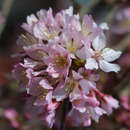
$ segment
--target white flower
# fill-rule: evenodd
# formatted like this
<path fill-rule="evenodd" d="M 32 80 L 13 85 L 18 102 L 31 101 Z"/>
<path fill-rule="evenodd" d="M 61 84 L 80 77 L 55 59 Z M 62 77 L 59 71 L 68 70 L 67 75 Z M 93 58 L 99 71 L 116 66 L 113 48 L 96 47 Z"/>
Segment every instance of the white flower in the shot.
<path fill-rule="evenodd" d="M 120 69 L 119 65 L 111 63 L 108 62 L 111 62 L 119 58 L 121 54 L 121 51 L 116 51 L 112 49 L 108 48 L 104 48 L 106 45 L 106 41 L 105 37 L 103 33 L 101 33 L 101 35 L 96 37 L 93 41 L 92 44 L 93 49 L 90 48 L 91 57 L 87 58 L 86 61 L 85 68 L 88 69 L 92 70 L 93 69 L 98 69 L 100 66 L 101 70 L 102 70 L 106 72 L 110 72 L 115 71 L 113 72 L 118 72 Z"/>

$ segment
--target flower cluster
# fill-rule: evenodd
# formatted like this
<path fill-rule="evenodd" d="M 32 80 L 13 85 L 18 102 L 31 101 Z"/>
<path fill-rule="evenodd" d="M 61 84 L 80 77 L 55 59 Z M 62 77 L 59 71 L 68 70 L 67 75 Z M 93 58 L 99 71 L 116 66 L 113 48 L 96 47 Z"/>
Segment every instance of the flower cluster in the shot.
<path fill-rule="evenodd" d="M 50 127 L 52 127 L 55 121 L 57 110 L 62 104 L 64 99 L 68 98 L 72 106 L 71 109 L 67 115 L 67 123 L 74 126 L 81 126 L 79 125 L 87 126 L 91 125 L 91 121 L 92 119 L 98 122 L 101 115 L 105 114 L 109 115 L 112 111 L 113 108 L 118 108 L 118 101 L 112 97 L 108 95 L 104 94 L 97 89 L 96 84 L 99 78 L 98 69 L 100 69 L 106 72 L 117 72 L 121 69 L 117 64 L 111 63 L 115 60 L 121 56 L 121 52 L 109 48 L 105 48 L 106 44 L 106 40 L 104 30 L 108 30 L 109 28 L 106 23 L 103 23 L 98 26 L 93 20 L 91 16 L 86 14 L 83 18 L 82 23 L 80 22 L 80 18 L 78 14 L 73 14 L 73 9 L 71 6 L 69 9 L 63 10 L 59 12 L 54 16 L 53 16 L 51 7 L 48 11 L 44 10 L 37 11 L 37 16 L 33 15 L 33 14 L 27 17 L 27 23 L 25 23 L 21 26 L 26 30 L 26 34 L 21 35 L 18 40 L 18 44 L 22 47 L 22 51 L 18 55 L 22 59 L 19 63 L 15 65 L 13 72 L 14 77 L 19 80 L 19 84 L 20 88 L 26 88 L 27 94 L 31 95 L 34 99 L 33 105 L 38 109 L 38 116 L 43 118 L 41 119 Z"/>
<path fill-rule="evenodd" d="M 121 8 L 117 8 L 114 15 L 113 14 L 112 21 L 112 27 L 111 25 L 112 28 L 111 29 L 112 33 L 119 34 L 119 35 L 129 33 L 130 31 L 130 7 L 128 6 L 129 7 Z"/>

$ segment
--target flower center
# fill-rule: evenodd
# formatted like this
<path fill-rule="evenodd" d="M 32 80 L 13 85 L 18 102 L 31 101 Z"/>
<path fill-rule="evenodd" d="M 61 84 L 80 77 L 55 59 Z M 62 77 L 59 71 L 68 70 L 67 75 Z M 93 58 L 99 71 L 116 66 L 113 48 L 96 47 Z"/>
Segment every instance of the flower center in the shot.
<path fill-rule="evenodd" d="M 94 53 L 96 54 L 92 57 L 95 58 L 96 60 L 100 60 L 102 57 L 102 53 L 103 52 L 99 51 Z"/>
<path fill-rule="evenodd" d="M 57 33 L 53 31 L 54 32 L 51 32 L 46 29 L 44 29 L 44 32 L 47 38 L 50 39 L 54 39 L 57 35 Z"/>
<path fill-rule="evenodd" d="M 67 66 L 67 62 L 66 57 L 62 56 L 56 56 L 58 57 L 55 62 L 55 66 L 59 67 L 60 68 L 65 68 Z"/>
<path fill-rule="evenodd" d="M 71 45 L 68 49 L 69 49 L 71 53 L 74 53 L 76 50 L 76 42 L 72 40 Z"/>

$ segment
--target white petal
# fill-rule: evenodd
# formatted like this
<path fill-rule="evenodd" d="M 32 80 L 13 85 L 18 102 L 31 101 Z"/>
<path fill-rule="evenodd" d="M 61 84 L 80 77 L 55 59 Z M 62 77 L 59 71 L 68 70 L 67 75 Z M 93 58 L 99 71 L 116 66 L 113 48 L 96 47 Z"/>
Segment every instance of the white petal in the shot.
<path fill-rule="evenodd" d="M 86 107 L 85 106 L 83 107 L 78 107 L 74 108 L 77 109 L 80 113 L 84 113 L 86 111 Z"/>
<path fill-rule="evenodd" d="M 106 100 L 109 105 L 110 106 L 114 108 L 118 108 L 119 107 L 119 103 L 118 100 L 117 100 L 110 96 L 104 96 L 105 101 Z"/>
<path fill-rule="evenodd" d="M 108 48 L 106 48 L 102 51 L 102 55 L 104 59 L 105 60 L 109 62 L 113 61 L 120 57 L 120 56 L 122 52 L 120 51 L 116 51 L 112 49 Z"/>
<path fill-rule="evenodd" d="M 46 80 L 45 81 L 44 79 L 40 81 L 39 86 L 40 84 L 43 88 L 48 89 L 52 89 L 54 88 L 50 85 L 49 84 Z"/>
<path fill-rule="evenodd" d="M 83 76 L 76 72 L 72 70 L 72 74 L 74 79 L 78 80 L 83 78 Z"/>
<path fill-rule="evenodd" d="M 80 97 L 81 97 L 81 92 L 78 87 L 74 87 L 73 91 L 69 94 L 69 98 L 71 102 L 72 102 Z"/>
<path fill-rule="evenodd" d="M 112 71 L 116 72 L 120 71 L 120 66 L 116 64 L 108 63 L 108 62 L 104 60 L 100 60 L 99 63 L 100 68 L 105 72 L 112 72 Z"/>
<path fill-rule="evenodd" d="M 102 114 L 106 114 L 106 113 L 103 109 L 99 107 L 94 107 L 96 108 L 90 108 L 90 109 L 92 116 L 93 120 L 95 120 L 98 124 L 100 116 L 104 115 Z"/>
<path fill-rule="evenodd" d="M 48 103 L 49 105 L 52 101 L 52 91 L 50 91 L 46 96 L 46 100 Z"/>
<path fill-rule="evenodd" d="M 96 37 L 93 41 L 92 44 L 93 48 L 97 51 L 99 51 L 103 49 L 106 45 L 106 39 L 104 33 L 101 33 L 101 35 Z"/>
<path fill-rule="evenodd" d="M 107 24 L 108 23 L 103 22 L 105 23 L 102 23 L 98 26 L 102 29 L 105 30 L 109 30 L 109 28 Z"/>
<path fill-rule="evenodd" d="M 98 65 L 95 59 L 93 58 L 88 58 L 86 61 L 85 68 L 88 69 L 92 70 L 93 69 L 98 69 Z"/>
<path fill-rule="evenodd" d="M 87 58 L 86 59 L 91 57 L 95 55 L 95 50 L 91 48 L 86 46 L 85 48 L 85 52 L 84 55 L 86 56 L 83 56 Z M 83 53 L 83 52 L 82 51 L 82 53 Z M 80 58 L 80 57 L 79 56 L 79 58 Z M 82 58 L 81 57 L 81 59 L 82 59 Z"/>
<path fill-rule="evenodd" d="M 27 16 L 27 22 L 30 26 L 31 25 L 36 22 L 38 21 L 38 20 L 34 14 L 29 15 L 31 16 Z"/>
<path fill-rule="evenodd" d="M 79 85 L 80 85 L 82 89 L 85 94 L 88 94 L 90 89 L 94 88 L 95 90 L 95 85 L 91 82 L 87 80 L 83 79 L 79 81 Z"/>
<path fill-rule="evenodd" d="M 35 26 L 33 28 L 33 32 L 35 37 L 39 39 L 41 39 L 45 38 L 45 35 L 47 35 L 45 31 L 40 29 L 44 28 L 45 29 L 44 23 L 40 23 L 40 21 L 37 25 L 36 23 Z"/>
<path fill-rule="evenodd" d="M 85 47 L 82 48 L 76 51 L 76 56 L 80 58 L 81 59 L 86 59 L 86 52 L 89 53 L 87 52 Z"/>
<path fill-rule="evenodd" d="M 38 64 L 39 63 L 28 58 L 26 58 L 25 60 L 24 58 L 24 62 L 23 66 L 26 68 L 33 68 L 37 66 Z"/>
<path fill-rule="evenodd" d="M 74 15 L 73 14 L 73 7 L 71 5 L 68 9 L 64 10 L 64 13 L 70 16 Z"/>
<path fill-rule="evenodd" d="M 59 77 L 59 73 L 53 73 L 52 76 L 54 78 L 58 78 Z"/>
<path fill-rule="evenodd" d="M 73 7 L 72 7 L 72 13 L 71 13 L 77 20 L 80 20 L 80 16 L 78 12 L 77 14 L 73 14 Z M 71 7 L 71 6 L 70 6 Z M 81 27 L 81 26 L 80 26 Z M 76 28 L 77 28 L 77 27 Z M 81 28 L 80 28 L 81 29 Z"/>
<path fill-rule="evenodd" d="M 82 90 L 85 94 L 89 94 L 90 86 L 89 88 L 87 80 L 83 80 L 85 79 L 79 81 L 79 83 L 80 87 L 81 85 Z"/>
<path fill-rule="evenodd" d="M 53 98 L 57 100 L 55 101 L 61 101 L 66 98 L 69 92 L 69 90 L 66 86 L 62 88 L 56 88 L 53 92 Z M 68 91 L 67 92 L 67 90 L 68 90 Z"/>
<path fill-rule="evenodd" d="M 93 23 L 93 27 L 96 28 L 97 28 L 97 25 L 94 21 Z"/>

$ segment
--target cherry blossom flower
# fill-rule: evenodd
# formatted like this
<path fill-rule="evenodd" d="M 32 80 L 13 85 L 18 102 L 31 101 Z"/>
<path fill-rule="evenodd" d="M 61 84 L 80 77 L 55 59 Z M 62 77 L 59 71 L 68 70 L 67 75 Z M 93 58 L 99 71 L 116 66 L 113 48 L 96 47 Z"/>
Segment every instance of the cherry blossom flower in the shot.
<path fill-rule="evenodd" d="M 106 94 L 104 94 L 98 90 L 94 90 L 96 93 L 98 97 L 100 102 L 101 102 L 101 106 L 103 110 L 104 109 L 107 115 L 111 114 L 114 107 L 115 109 L 119 107 L 119 102 L 111 96 Z"/>
<path fill-rule="evenodd" d="M 108 48 L 105 48 L 106 44 L 106 40 L 104 35 L 102 32 L 101 35 L 97 36 L 93 41 L 92 44 L 93 50 L 91 47 L 89 51 L 90 51 L 91 55 L 90 57 L 86 59 L 86 63 L 85 65 L 86 69 L 90 69 L 90 70 L 94 69 L 98 69 L 100 66 L 101 70 L 103 70 L 105 72 L 112 72 L 110 71 L 118 72 L 120 69 L 119 65 L 111 63 L 108 62 L 113 62 L 115 60 L 120 57 L 121 53 L 121 51 L 116 51 L 112 49 Z"/>
<path fill-rule="evenodd" d="M 58 77 L 61 76 L 67 77 L 69 69 L 71 65 L 71 60 L 70 55 L 67 50 L 66 50 L 60 46 L 58 45 L 54 45 L 56 44 L 52 45 L 51 45 L 48 52 L 49 54 L 49 58 L 48 56 L 45 60 L 45 64 L 48 65 L 49 68 L 51 67 L 53 69 L 54 73 L 52 73 L 52 71 L 53 70 L 47 68 L 47 71 L 49 74 L 50 72 L 53 78 L 54 75 L 55 79 L 58 75 Z M 55 76 L 54 74 L 55 72 L 56 74 Z"/>
<path fill-rule="evenodd" d="M 82 31 L 81 29 L 83 37 L 85 37 L 89 39 L 91 41 L 99 34 L 100 34 L 102 30 L 101 31 L 100 26 L 99 28 L 93 20 L 91 16 L 87 15 L 86 14 L 83 18 L 82 25 Z"/>

